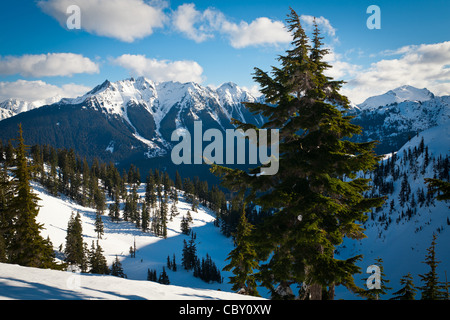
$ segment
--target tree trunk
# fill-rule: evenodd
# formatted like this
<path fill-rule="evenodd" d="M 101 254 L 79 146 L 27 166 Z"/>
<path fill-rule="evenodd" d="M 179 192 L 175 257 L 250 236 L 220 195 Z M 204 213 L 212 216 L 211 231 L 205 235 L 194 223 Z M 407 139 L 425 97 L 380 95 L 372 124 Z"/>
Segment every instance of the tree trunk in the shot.
<path fill-rule="evenodd" d="M 322 300 L 322 286 L 319 284 L 314 283 L 314 284 L 311 285 L 309 289 L 310 289 L 310 300 Z"/>

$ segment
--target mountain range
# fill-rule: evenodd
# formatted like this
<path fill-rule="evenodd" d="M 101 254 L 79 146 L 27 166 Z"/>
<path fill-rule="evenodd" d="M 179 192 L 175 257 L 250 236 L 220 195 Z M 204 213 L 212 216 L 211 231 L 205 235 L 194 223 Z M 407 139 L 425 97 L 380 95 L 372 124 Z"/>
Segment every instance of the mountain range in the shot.
<path fill-rule="evenodd" d="M 204 130 L 214 128 L 224 131 L 235 127 L 230 123 L 233 118 L 246 123 L 261 125 L 264 121 L 263 117 L 253 115 L 244 106 L 243 102 L 264 102 L 264 96 L 256 97 L 247 90 L 229 82 L 217 88 L 205 87 L 195 83 L 164 82 L 158 83 L 142 77 L 111 82 L 107 80 L 82 96 L 72 99 L 55 97 L 49 101 L 29 102 L 10 99 L 0 104 L 0 136 L 6 141 L 16 136 L 18 123 L 22 123 L 24 130 L 24 138 L 30 144 L 50 144 L 58 148 L 74 149 L 78 154 L 90 160 L 96 157 L 104 161 L 112 161 L 120 167 L 127 168 L 132 163 L 145 170 L 151 167 L 158 167 L 166 170 L 173 171 L 169 156 L 174 144 L 171 140 L 171 133 L 177 129 L 186 129 L 193 133 L 193 122 L 201 119 Z M 450 96 L 436 96 L 427 89 L 418 89 L 411 86 L 403 86 L 377 96 L 371 97 L 347 112 L 355 116 L 353 122 L 363 127 L 362 135 L 352 138 L 358 141 L 376 140 L 380 142 L 376 150 L 379 155 L 395 152 L 412 137 L 425 130 L 446 123 L 450 118 Z M 190 166 L 189 170 L 199 170 L 203 175 L 201 166 Z"/>

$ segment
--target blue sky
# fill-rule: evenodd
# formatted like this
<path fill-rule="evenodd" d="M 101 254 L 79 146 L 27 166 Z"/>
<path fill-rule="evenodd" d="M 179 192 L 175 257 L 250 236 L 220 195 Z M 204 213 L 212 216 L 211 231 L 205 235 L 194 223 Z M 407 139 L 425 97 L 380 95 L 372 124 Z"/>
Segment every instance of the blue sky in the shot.
<path fill-rule="evenodd" d="M 0 100 L 15 98 L 34 100 L 50 97 L 57 94 L 69 97 L 80 95 L 106 79 L 113 81 L 142 75 L 155 81 L 193 81 L 216 87 L 229 80 L 256 92 L 258 88 L 251 77 L 255 66 L 268 71 L 277 64 L 276 57 L 289 48 L 290 36 L 283 27 L 290 5 L 302 18 L 304 28 L 310 33 L 312 17 L 316 17 L 331 53 L 327 58 L 333 67 L 328 75 L 348 82 L 341 91 L 355 103 L 360 103 L 367 97 L 407 84 L 421 88 L 426 87 L 436 94 L 450 94 L 450 2 L 445 0 L 417 1 L 364 1 L 283 1 L 243 1 L 229 1 L 99 0 L 17 0 L 0 2 Z M 381 29 L 367 29 L 366 21 L 372 15 L 365 12 L 371 4 L 380 7 Z M 66 24 L 71 15 L 66 9 L 75 3 L 80 9 L 80 29 L 68 29 Z"/>

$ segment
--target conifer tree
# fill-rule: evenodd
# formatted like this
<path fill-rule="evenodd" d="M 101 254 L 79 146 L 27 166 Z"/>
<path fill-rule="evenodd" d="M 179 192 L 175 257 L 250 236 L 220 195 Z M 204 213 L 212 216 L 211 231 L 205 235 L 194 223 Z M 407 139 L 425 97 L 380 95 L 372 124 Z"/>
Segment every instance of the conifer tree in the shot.
<path fill-rule="evenodd" d="M 190 228 L 188 219 L 187 219 L 183 216 L 181 220 L 180 229 L 181 227 L 181 232 L 184 234 L 189 235 L 191 229 Z"/>
<path fill-rule="evenodd" d="M 99 274 L 109 274 L 109 268 L 108 268 L 106 259 L 103 254 L 103 250 L 99 244 L 97 239 L 95 246 L 94 241 L 92 241 L 92 243 L 91 248 L 89 252 L 89 259 L 90 273 Z"/>
<path fill-rule="evenodd" d="M 249 238 L 254 227 L 248 222 L 245 214 L 245 210 L 243 210 L 240 219 L 235 236 L 235 247 L 229 254 L 226 260 L 230 260 L 229 264 L 223 268 L 224 271 L 228 271 L 232 270 L 234 276 L 230 277 L 229 283 L 233 284 L 232 290 L 242 294 L 249 295 L 259 296 L 256 286 L 255 276 L 252 271 L 258 267 L 256 252 Z"/>
<path fill-rule="evenodd" d="M 123 269 L 122 264 L 116 255 L 115 259 L 111 267 L 111 271 L 110 273 L 111 275 L 123 278 L 126 278 L 126 276 Z"/>
<path fill-rule="evenodd" d="M 439 300 L 443 298 L 444 294 L 441 289 L 442 289 L 438 276 L 437 271 L 437 267 L 440 262 L 436 258 L 436 244 L 437 236 L 434 232 L 431 246 L 427 250 L 427 254 L 424 263 L 430 267 L 430 271 L 424 274 L 419 276 L 424 284 L 424 285 L 418 288 L 421 290 L 421 300 Z"/>
<path fill-rule="evenodd" d="M 380 269 L 380 288 L 376 288 L 364 290 L 360 290 L 358 294 L 363 297 L 367 298 L 369 300 L 379 300 L 381 295 L 386 295 L 388 290 L 393 289 L 387 286 L 387 283 L 391 282 L 386 277 L 384 273 L 383 261 L 382 258 L 379 258 L 375 259 L 375 265 L 379 267 Z M 366 278 L 364 279 L 365 283 L 368 279 Z"/>
<path fill-rule="evenodd" d="M 39 199 L 30 186 L 30 171 L 33 169 L 28 165 L 27 156 L 27 147 L 24 142 L 21 125 L 19 125 L 19 135 L 17 139 L 18 144 L 14 161 L 15 167 L 12 171 L 14 177 L 13 182 L 13 196 L 9 204 L 10 216 L 14 219 L 13 232 L 8 250 L 8 258 L 9 262 L 25 266 L 46 268 L 57 267 L 54 258 L 53 249 L 48 247 L 51 245 L 39 234 L 42 229 L 42 225 L 36 222 L 36 218 L 39 212 L 39 208 L 38 203 Z"/>
<path fill-rule="evenodd" d="M 399 290 L 397 292 L 393 293 L 394 297 L 390 299 L 393 300 L 415 300 L 415 297 L 417 290 L 414 285 L 412 276 L 409 272 L 408 274 L 402 277 L 400 281 L 400 284 L 404 286 Z"/>
<path fill-rule="evenodd" d="M 361 224 L 367 219 L 366 213 L 373 207 L 382 205 L 384 198 L 366 198 L 363 193 L 370 189 L 369 180 L 357 176 L 357 172 L 366 172 L 373 169 L 378 160 L 373 151 L 376 142 L 352 143 L 348 138 L 361 133 L 362 128 L 349 122 L 353 117 L 344 114 L 349 107 L 349 100 L 339 93 L 343 81 L 335 81 L 323 74 L 329 66 L 322 59 L 328 50 L 322 48 L 319 32 L 316 26 L 311 46 L 296 12 L 292 8 L 287 20 L 288 28 L 293 37 L 292 48 L 279 58 L 280 67 L 273 67 L 272 75 L 256 67 L 254 78 L 260 85 L 266 103 L 245 103 L 249 110 L 256 115 L 262 115 L 267 121 L 260 127 L 233 121 L 241 130 L 279 129 L 279 171 L 273 175 L 265 175 L 267 164 L 247 171 L 212 165 L 212 172 L 222 177 L 224 186 L 245 196 L 244 202 L 257 204 L 264 211 L 275 209 L 274 213 L 255 229 L 255 245 L 261 265 L 258 277 L 274 294 L 276 286 L 281 287 L 277 292 L 285 292 L 290 285 L 297 284 L 307 289 L 306 299 L 333 299 L 335 284 L 341 284 L 354 291 L 358 290 L 352 275 L 361 271 L 356 263 L 361 257 L 357 256 L 342 260 L 334 258 L 335 247 L 342 243 L 344 237 L 361 239 L 365 237 Z"/>
<path fill-rule="evenodd" d="M 102 212 L 98 210 L 96 212 L 96 216 L 94 224 L 95 227 L 93 231 L 97 233 L 97 238 L 100 239 L 101 239 L 103 234 L 104 234 L 104 225 L 102 219 Z"/>
<path fill-rule="evenodd" d="M 158 282 L 158 283 L 168 285 L 170 284 L 169 278 L 165 270 L 165 267 L 163 267 L 163 270 L 159 277 Z"/>
<path fill-rule="evenodd" d="M 71 217 L 68 223 L 66 238 L 66 243 L 64 252 L 65 254 L 65 261 L 70 264 L 73 265 L 81 266 L 85 257 L 84 246 L 83 242 L 82 229 L 81 217 L 78 211 L 75 217 L 73 211 Z"/>

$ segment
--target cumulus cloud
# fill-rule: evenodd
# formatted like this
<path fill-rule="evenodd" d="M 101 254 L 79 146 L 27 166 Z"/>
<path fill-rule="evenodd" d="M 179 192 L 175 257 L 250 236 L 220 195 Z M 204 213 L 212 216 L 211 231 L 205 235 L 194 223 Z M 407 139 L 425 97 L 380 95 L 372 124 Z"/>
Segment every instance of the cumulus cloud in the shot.
<path fill-rule="evenodd" d="M 331 25 L 330 21 L 322 16 L 318 17 L 316 17 L 309 15 L 301 15 L 300 18 L 304 28 L 307 29 L 312 30 L 314 25 L 314 19 L 320 31 L 336 39 L 337 41 L 336 34 L 336 29 Z"/>
<path fill-rule="evenodd" d="M 195 9 L 195 5 L 191 3 L 192 4 L 184 4 L 179 6 L 176 11 L 174 11 L 172 18 L 174 28 L 178 31 L 184 34 L 189 38 L 199 43 L 214 37 L 211 27 L 207 27 L 211 22 L 210 18 L 212 12 L 210 10 L 203 12 L 203 13 Z"/>
<path fill-rule="evenodd" d="M 249 23 L 242 21 L 239 24 L 229 21 L 222 12 L 212 8 L 208 8 L 202 12 L 196 9 L 194 4 L 184 4 L 179 6 L 172 16 L 174 29 L 182 33 L 187 37 L 197 42 L 202 42 L 215 37 L 216 34 L 221 34 L 229 39 L 231 46 L 238 48 L 242 48 L 250 46 L 267 45 L 273 45 L 289 43 L 292 39 L 283 22 L 275 21 L 265 17 L 260 17 Z"/>
<path fill-rule="evenodd" d="M 186 60 L 176 61 L 160 60 L 148 58 L 144 55 L 137 55 L 125 54 L 112 60 L 113 63 L 127 69 L 133 76 L 145 76 L 157 82 L 169 81 L 190 82 L 190 81 L 200 83 L 203 81 L 203 69 L 197 62 Z"/>
<path fill-rule="evenodd" d="M 94 34 L 114 38 L 126 42 L 132 42 L 150 35 L 153 33 L 153 29 L 162 27 L 167 18 L 163 11 L 166 5 L 164 1 L 153 1 L 149 3 L 139 0 L 49 0 L 45 1 L 41 0 L 38 4 L 42 11 L 56 19 L 62 26 L 66 27 L 67 21 L 70 15 L 67 14 L 67 8 L 72 5 L 77 5 L 80 9 L 81 16 L 80 23 L 81 29 Z"/>
<path fill-rule="evenodd" d="M 381 94 L 391 89 L 404 85 L 409 85 L 421 88 L 426 88 L 438 95 L 446 95 L 450 94 L 450 41 L 440 43 L 405 46 L 399 49 L 390 51 L 389 55 L 398 55 L 398 58 L 384 59 L 373 63 L 367 68 L 359 70 L 354 77 L 350 78 L 343 91 L 354 103 L 361 103 L 367 98 L 374 95 Z"/>
<path fill-rule="evenodd" d="M 33 101 L 48 99 L 57 96 L 68 98 L 74 98 L 84 94 L 92 88 L 82 85 L 71 83 L 60 86 L 53 85 L 40 80 L 34 81 L 29 81 L 21 79 L 13 82 L 0 82 L 0 102 L 10 98 L 23 100 L 32 102 Z"/>
<path fill-rule="evenodd" d="M 47 54 L 0 57 L 0 74 L 5 75 L 20 74 L 23 76 L 41 77 L 50 76 L 71 76 L 77 73 L 99 73 L 99 66 L 88 58 L 85 57 L 79 54 L 67 53 L 49 53 Z"/>

